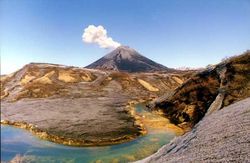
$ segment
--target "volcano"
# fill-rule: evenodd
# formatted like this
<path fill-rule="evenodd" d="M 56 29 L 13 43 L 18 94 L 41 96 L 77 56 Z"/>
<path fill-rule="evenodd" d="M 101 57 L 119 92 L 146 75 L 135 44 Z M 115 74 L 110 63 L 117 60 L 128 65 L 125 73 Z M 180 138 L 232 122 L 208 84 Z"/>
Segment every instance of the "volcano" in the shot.
<path fill-rule="evenodd" d="M 119 47 L 93 63 L 85 67 L 91 69 L 112 70 L 116 71 L 133 72 L 149 72 L 164 71 L 171 72 L 176 70 L 164 66 L 153 61 L 145 57 L 139 53 L 135 50 L 127 46 L 119 46 Z"/>

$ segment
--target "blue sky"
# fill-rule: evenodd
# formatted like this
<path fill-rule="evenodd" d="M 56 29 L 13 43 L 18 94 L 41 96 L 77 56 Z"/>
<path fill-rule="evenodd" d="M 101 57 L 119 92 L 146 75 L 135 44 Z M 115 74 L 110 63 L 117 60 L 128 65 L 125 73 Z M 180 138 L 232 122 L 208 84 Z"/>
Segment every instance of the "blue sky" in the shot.
<path fill-rule="evenodd" d="M 250 48 L 250 0 L 138 0 L 41 0 L 0 0 L 0 9 L 1 59 L 1 73 L 3 74 L 12 72 L 31 62 L 44 62 L 62 64 L 76 66 L 85 66 L 98 59 L 111 50 L 109 49 L 103 49 L 96 45 L 92 44 L 87 44 L 82 41 L 82 35 L 85 28 L 89 25 L 102 25 L 107 31 L 109 36 L 124 45 L 128 45 L 147 57 L 168 67 L 203 67 L 210 63 L 213 64 L 217 63 L 224 57 L 241 53 Z"/>

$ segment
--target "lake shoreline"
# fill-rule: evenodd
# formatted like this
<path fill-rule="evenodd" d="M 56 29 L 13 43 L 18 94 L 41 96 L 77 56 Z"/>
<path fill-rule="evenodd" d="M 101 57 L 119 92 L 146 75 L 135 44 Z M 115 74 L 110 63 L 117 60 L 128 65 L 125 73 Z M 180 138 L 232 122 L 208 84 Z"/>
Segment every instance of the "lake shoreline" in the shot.
<path fill-rule="evenodd" d="M 124 143 L 129 142 L 147 134 L 149 129 L 145 126 L 147 126 L 151 125 L 144 119 L 144 115 L 139 116 L 136 112 L 135 109 L 136 105 L 137 105 L 146 101 L 142 100 L 136 100 L 128 102 L 128 103 L 125 108 L 125 109 L 130 116 L 134 119 L 134 125 L 137 129 L 139 134 L 130 135 L 132 134 L 130 134 L 119 137 L 115 139 L 108 140 L 96 140 L 92 141 L 88 140 L 79 140 L 70 138 L 66 138 L 61 136 L 54 135 L 40 129 L 35 125 L 26 123 L 27 122 L 14 122 L 7 120 L 1 120 L 1 125 L 7 125 L 19 128 L 24 129 L 30 132 L 34 135 L 43 140 L 45 140 L 60 144 L 69 146 L 82 147 L 94 147 L 111 145 L 120 144 Z M 166 129 L 176 133 L 178 135 L 182 135 L 184 132 L 184 130 L 173 124 L 168 124 L 168 126 L 162 126 L 163 124 L 158 124 L 159 130 L 161 130 L 165 127 L 167 127 Z M 155 119 L 154 122 L 155 124 Z"/>
<path fill-rule="evenodd" d="M 89 141 L 91 140 L 78 140 L 70 138 L 66 138 L 61 136 L 54 135 L 40 129 L 35 125 L 26 123 L 27 122 L 22 122 L 14 121 L 14 122 L 7 120 L 1 120 L 1 125 L 7 125 L 19 128 L 24 129 L 30 132 L 34 135 L 43 140 L 45 140 L 64 145 L 80 147 L 94 147 L 112 145 L 126 143 L 146 134 L 147 132 L 143 125 L 138 119 L 135 115 L 132 114 L 134 105 L 138 104 L 140 102 L 134 101 L 133 102 L 129 102 L 126 106 L 126 110 L 128 114 L 130 114 L 133 119 L 134 119 L 134 123 L 139 133 L 140 134 L 130 135 L 132 134 L 124 135 L 124 136 L 109 140 Z"/>

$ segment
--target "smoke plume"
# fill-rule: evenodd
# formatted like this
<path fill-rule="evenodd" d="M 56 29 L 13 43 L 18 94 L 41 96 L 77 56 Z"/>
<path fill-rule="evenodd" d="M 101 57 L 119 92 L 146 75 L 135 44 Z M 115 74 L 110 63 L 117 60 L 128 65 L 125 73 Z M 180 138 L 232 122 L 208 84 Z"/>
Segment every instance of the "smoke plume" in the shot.
<path fill-rule="evenodd" d="M 121 44 L 115 41 L 110 37 L 108 37 L 107 32 L 107 30 L 102 26 L 101 25 L 97 26 L 93 25 L 89 25 L 88 27 L 84 29 L 84 34 L 83 32 L 82 38 L 83 42 L 89 43 L 93 43 L 97 44 L 102 48 L 109 48 L 113 49 L 116 48 L 121 45 Z"/>

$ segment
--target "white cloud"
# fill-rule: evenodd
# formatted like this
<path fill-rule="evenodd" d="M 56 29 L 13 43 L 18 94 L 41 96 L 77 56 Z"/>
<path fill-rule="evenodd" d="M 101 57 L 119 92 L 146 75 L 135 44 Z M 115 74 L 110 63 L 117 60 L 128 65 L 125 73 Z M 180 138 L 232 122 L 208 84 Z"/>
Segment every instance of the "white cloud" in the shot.
<path fill-rule="evenodd" d="M 87 43 L 93 43 L 97 44 L 102 48 L 116 48 L 121 45 L 121 44 L 115 41 L 110 37 L 107 36 L 107 30 L 102 26 L 101 25 L 97 26 L 93 25 L 89 25 L 88 27 L 84 29 L 84 32 L 82 36 L 82 40 Z"/>

